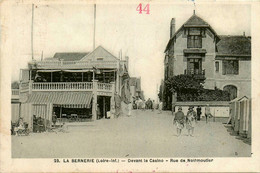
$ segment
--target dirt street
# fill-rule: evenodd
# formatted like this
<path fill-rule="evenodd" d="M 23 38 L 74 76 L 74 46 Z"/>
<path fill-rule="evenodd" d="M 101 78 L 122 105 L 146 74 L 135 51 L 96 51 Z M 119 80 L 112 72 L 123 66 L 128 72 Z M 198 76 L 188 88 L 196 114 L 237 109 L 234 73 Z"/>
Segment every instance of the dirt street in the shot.
<path fill-rule="evenodd" d="M 28 136 L 12 136 L 12 157 L 17 158 L 97 158 L 104 157 L 108 158 L 112 157 L 123 158 L 154 157 L 243 157 L 250 156 L 251 150 L 251 146 L 229 134 L 223 124 L 219 122 L 211 122 L 207 124 L 203 121 L 198 122 L 195 130 L 194 137 L 187 136 L 187 130 L 185 129 L 180 137 L 176 137 L 176 128 L 172 123 L 172 114 L 164 111 L 161 115 L 156 112 L 137 110 L 139 111 L 133 111 L 133 115 L 130 117 L 123 116 L 116 119 L 104 119 L 93 122 L 81 122 L 68 124 L 68 133 L 59 132 L 57 133 L 52 132 L 36 134 L 32 133 Z"/>

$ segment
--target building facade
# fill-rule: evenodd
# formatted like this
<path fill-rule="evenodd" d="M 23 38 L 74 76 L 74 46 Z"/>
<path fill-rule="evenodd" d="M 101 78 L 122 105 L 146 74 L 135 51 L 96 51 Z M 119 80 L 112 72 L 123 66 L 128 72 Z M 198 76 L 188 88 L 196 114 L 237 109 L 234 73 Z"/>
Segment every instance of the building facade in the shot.
<path fill-rule="evenodd" d="M 108 117 L 108 112 L 114 115 L 120 101 L 116 100 L 116 98 L 120 98 L 122 85 L 123 85 L 125 80 L 129 78 L 128 71 L 128 58 L 125 60 L 121 60 L 113 55 L 101 46 L 100 46 L 90 53 L 56 53 L 53 58 L 48 58 L 41 61 L 32 61 L 28 63 L 28 69 L 21 69 L 20 79 L 19 96 L 21 107 L 19 116 L 24 118 L 31 128 L 34 114 L 37 117 L 42 117 L 45 121 L 45 125 L 48 126 L 51 122 L 53 113 L 59 119 L 66 118 L 64 119 L 78 118 L 95 120 Z"/>
<path fill-rule="evenodd" d="M 198 16 L 196 15 L 194 10 L 194 14 L 175 32 L 175 19 L 173 18 L 170 25 L 170 39 L 165 50 L 164 71 L 164 81 L 176 75 L 185 74 L 190 74 L 197 78 L 206 78 L 204 85 L 204 88 L 208 89 L 212 89 L 216 88 L 230 92 L 230 98 L 231 100 L 237 97 L 245 96 L 250 97 L 251 95 L 251 37 L 248 37 L 244 34 L 239 36 L 219 35 L 217 33 L 208 23 Z M 172 97 L 164 94 L 163 97 L 164 106 L 165 106 L 169 109 L 172 103 Z M 164 88 L 164 93 L 165 93 L 166 88 Z"/>

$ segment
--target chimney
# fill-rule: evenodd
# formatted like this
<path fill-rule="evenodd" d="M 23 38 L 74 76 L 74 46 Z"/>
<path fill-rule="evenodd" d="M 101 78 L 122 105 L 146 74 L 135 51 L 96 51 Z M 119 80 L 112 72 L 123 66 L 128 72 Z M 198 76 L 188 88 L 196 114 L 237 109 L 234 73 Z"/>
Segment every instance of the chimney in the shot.
<path fill-rule="evenodd" d="M 243 36 L 245 37 L 245 32 L 243 32 Z"/>
<path fill-rule="evenodd" d="M 175 33 L 175 18 L 172 18 L 170 28 L 170 38 L 172 38 Z"/>

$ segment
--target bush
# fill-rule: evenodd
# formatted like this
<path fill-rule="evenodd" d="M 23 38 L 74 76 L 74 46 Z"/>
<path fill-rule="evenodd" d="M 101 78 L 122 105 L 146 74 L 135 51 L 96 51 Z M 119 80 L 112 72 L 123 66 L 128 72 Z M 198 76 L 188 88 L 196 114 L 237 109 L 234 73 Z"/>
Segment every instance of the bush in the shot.
<path fill-rule="evenodd" d="M 182 74 L 173 77 L 169 79 L 165 82 L 167 88 L 170 92 L 166 94 L 171 94 L 174 92 L 178 93 L 177 94 L 177 101 L 230 101 L 229 93 L 216 88 L 217 89 L 212 90 L 206 89 L 203 88 L 203 84 L 205 79 L 197 79 L 193 77 L 195 76 Z"/>

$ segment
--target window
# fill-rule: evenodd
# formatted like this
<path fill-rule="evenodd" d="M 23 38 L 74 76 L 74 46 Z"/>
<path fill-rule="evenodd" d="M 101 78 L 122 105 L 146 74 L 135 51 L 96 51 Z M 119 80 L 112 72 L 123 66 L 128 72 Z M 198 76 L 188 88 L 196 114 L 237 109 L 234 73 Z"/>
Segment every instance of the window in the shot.
<path fill-rule="evenodd" d="M 219 70 L 219 62 L 217 62 L 219 61 L 215 62 L 215 69 L 218 74 Z"/>
<path fill-rule="evenodd" d="M 187 65 L 187 74 L 202 74 L 202 59 L 200 58 L 188 58 Z"/>
<path fill-rule="evenodd" d="M 98 61 L 103 61 L 103 58 L 97 58 Z"/>
<path fill-rule="evenodd" d="M 223 60 L 223 69 L 222 67 L 223 71 L 223 75 L 230 74 L 236 74 L 236 76 L 239 72 L 239 67 L 238 60 Z"/>
<path fill-rule="evenodd" d="M 201 35 L 190 35 L 188 36 L 187 47 L 190 48 L 202 48 L 202 39 Z"/>
<path fill-rule="evenodd" d="M 224 87 L 223 90 L 223 91 L 227 91 L 229 93 L 230 99 L 231 100 L 235 99 L 236 97 L 237 99 L 237 87 L 232 85 L 228 85 Z"/>

